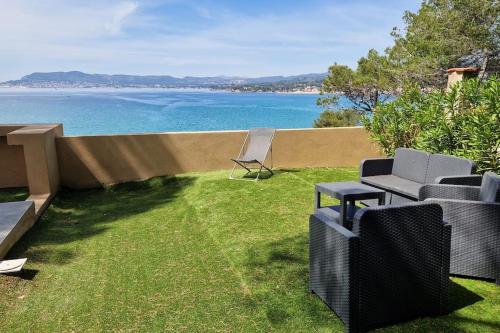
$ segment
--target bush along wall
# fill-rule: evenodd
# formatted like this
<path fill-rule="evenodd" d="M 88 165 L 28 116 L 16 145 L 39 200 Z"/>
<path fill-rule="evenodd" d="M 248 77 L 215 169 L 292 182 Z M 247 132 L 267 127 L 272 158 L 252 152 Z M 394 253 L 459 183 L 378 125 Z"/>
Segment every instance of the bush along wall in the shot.
<path fill-rule="evenodd" d="M 377 105 L 372 115 L 363 117 L 362 122 L 371 135 L 372 139 L 378 143 L 385 154 L 392 155 L 397 147 L 406 147 L 424 150 L 433 153 L 440 153 L 464 157 L 477 162 L 478 173 L 490 171 L 500 174 L 500 103 L 499 80 L 497 76 L 492 76 L 482 82 L 476 79 L 467 80 L 457 83 L 448 91 L 439 91 L 427 92 L 423 91 L 416 86 L 406 86 L 400 97 L 391 102 Z"/>

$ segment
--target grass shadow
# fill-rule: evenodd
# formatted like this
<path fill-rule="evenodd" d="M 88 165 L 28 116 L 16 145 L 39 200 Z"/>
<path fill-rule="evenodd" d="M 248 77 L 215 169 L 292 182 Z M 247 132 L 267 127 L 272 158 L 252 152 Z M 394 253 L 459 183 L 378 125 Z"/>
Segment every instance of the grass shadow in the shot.
<path fill-rule="evenodd" d="M 0 189 L 0 203 L 4 202 L 23 201 L 29 196 L 29 192 L 27 188 L 23 187 L 19 188 L 10 188 Z"/>
<path fill-rule="evenodd" d="M 450 280 L 449 285 L 449 298 L 448 309 L 450 313 L 454 312 L 465 307 L 472 305 L 478 302 L 483 300 L 484 298 L 471 291 L 464 287 Z"/>
<path fill-rule="evenodd" d="M 298 318 L 312 322 L 319 327 L 335 327 L 341 330 L 343 325 L 323 304 L 320 300 L 312 296 L 308 290 L 308 274 L 309 270 L 308 263 L 308 246 L 309 240 L 307 232 L 296 236 L 270 242 L 257 244 L 248 251 L 245 267 L 247 275 L 254 286 L 258 306 L 262 307 L 266 314 L 269 321 L 275 328 L 282 329 Z"/>
<path fill-rule="evenodd" d="M 259 177 L 259 180 L 267 180 L 267 179 L 279 177 L 288 173 L 295 173 L 300 171 L 301 170 L 289 169 L 274 169 L 273 168 L 272 173 L 264 169 L 263 169 Z M 247 174 L 245 170 L 239 170 L 234 173 L 236 173 L 235 177 L 240 177 L 243 179 L 248 180 L 252 180 L 256 178 L 258 173 L 258 171 L 252 171 L 248 173 Z"/>
<path fill-rule="evenodd" d="M 38 273 L 40 271 L 33 269 L 23 269 L 19 272 L 15 273 L 6 273 L 2 275 L 4 275 L 13 278 L 17 278 L 23 280 L 32 281 Z"/>
<path fill-rule="evenodd" d="M 126 183 L 102 189 L 82 190 L 76 190 L 62 189 L 39 221 L 22 238 L 11 250 L 7 256 L 12 258 L 21 257 L 28 257 L 30 261 L 41 263 L 66 264 L 79 254 L 70 247 L 58 247 L 62 245 L 92 237 L 104 232 L 108 229 L 113 227 L 113 223 L 119 223 L 120 219 L 142 213 L 173 201 L 185 187 L 189 186 L 195 181 L 196 177 L 166 177 L 154 178 L 146 181 Z"/>
<path fill-rule="evenodd" d="M 270 178 L 274 175 L 269 172 L 270 171 L 264 170 L 260 173 L 259 180 L 265 180 Z M 257 175 L 258 175 L 258 171 L 253 171 L 243 175 L 244 180 L 245 179 L 256 179 Z M 274 171 L 273 172 L 274 174 Z"/>
<path fill-rule="evenodd" d="M 308 291 L 309 267 L 308 249 L 309 239 L 306 232 L 297 236 L 271 242 L 257 244 L 248 251 L 245 267 L 246 273 L 254 287 L 257 306 L 262 307 L 265 312 L 270 323 L 276 328 L 283 328 L 295 318 L 301 318 L 311 322 L 314 329 L 320 331 L 324 326 L 343 331 L 343 323 L 320 299 Z M 449 315 L 432 318 L 423 318 L 391 326 L 381 327 L 376 331 L 385 332 L 423 332 L 427 331 L 446 332 L 463 332 L 456 322 L 470 320 L 458 316 L 455 312 L 473 305 L 483 300 L 481 296 L 469 290 L 456 282 L 450 281 L 449 292 Z M 483 320 L 478 323 L 490 329 L 500 329 L 500 324 L 493 321 Z"/>

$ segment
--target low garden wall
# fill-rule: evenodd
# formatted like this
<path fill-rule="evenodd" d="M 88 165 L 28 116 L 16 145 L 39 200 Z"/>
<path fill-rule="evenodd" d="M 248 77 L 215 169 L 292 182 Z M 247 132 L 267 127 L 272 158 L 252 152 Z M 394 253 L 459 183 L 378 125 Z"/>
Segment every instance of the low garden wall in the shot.
<path fill-rule="evenodd" d="M 246 135 L 247 131 L 183 132 L 120 135 L 64 136 L 61 124 L 52 125 L 0 125 L 0 187 L 13 187 L 29 185 L 31 194 L 55 193 L 57 184 L 72 188 L 94 188 L 123 182 L 142 180 L 157 176 L 168 175 L 190 172 L 229 169 L 233 166 L 230 158 L 237 156 Z M 273 143 L 272 166 L 279 168 L 336 167 L 357 166 L 362 159 L 381 156 L 375 144 L 370 142 L 368 134 L 362 127 L 346 128 L 304 129 L 278 130 Z"/>
<path fill-rule="evenodd" d="M 63 129 L 61 124 L 35 124 L 27 125 L 21 124 L 5 125 L 0 125 L 0 188 L 17 187 L 29 187 L 29 196 L 26 200 L 33 201 L 34 205 L 36 218 L 38 218 L 50 202 L 57 192 L 60 182 L 57 153 L 55 143 L 55 138 L 63 135 Z M 25 228 L 29 228 L 32 224 L 28 223 Z M 18 232 L 24 233 L 24 227 Z"/>
<path fill-rule="evenodd" d="M 24 157 L 24 151 L 22 146 L 14 146 L 8 145 L 6 136 L 0 134 L 0 188 L 21 187 L 27 187 L 28 183 L 26 173 L 26 169 Z"/>
<path fill-rule="evenodd" d="M 145 134 L 57 137 L 56 144 L 62 185 L 74 188 L 91 188 L 109 184 L 146 179 L 156 176 L 177 174 L 187 172 L 228 169 L 232 167 L 230 159 L 238 154 L 247 131 L 218 131 L 214 132 L 189 132 Z M 380 156 L 375 145 L 369 141 L 368 133 L 361 127 L 350 128 L 304 129 L 278 130 L 273 145 L 273 166 L 280 168 L 331 167 L 357 166 L 362 159 Z"/>

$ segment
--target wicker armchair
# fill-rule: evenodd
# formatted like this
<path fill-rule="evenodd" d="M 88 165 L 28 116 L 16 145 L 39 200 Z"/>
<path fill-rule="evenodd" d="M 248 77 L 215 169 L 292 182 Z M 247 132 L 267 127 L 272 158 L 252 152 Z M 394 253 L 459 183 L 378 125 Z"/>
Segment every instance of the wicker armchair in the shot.
<path fill-rule="evenodd" d="M 486 173 L 481 186 L 425 185 L 420 189 L 419 199 L 428 202 L 437 203 L 443 208 L 444 220 L 452 226 L 450 274 L 455 274 L 480 278 L 493 279 L 500 285 L 500 178 L 492 173 Z"/>
<path fill-rule="evenodd" d="M 354 218 L 352 232 L 322 215 L 310 215 L 310 291 L 319 296 L 341 319 L 345 325 L 346 332 L 362 332 L 379 326 L 408 320 L 416 317 L 446 313 L 448 293 L 449 258 L 451 229 L 442 221 L 442 210 L 439 205 L 430 203 L 410 203 L 399 206 L 385 206 L 366 208 L 358 211 Z"/>

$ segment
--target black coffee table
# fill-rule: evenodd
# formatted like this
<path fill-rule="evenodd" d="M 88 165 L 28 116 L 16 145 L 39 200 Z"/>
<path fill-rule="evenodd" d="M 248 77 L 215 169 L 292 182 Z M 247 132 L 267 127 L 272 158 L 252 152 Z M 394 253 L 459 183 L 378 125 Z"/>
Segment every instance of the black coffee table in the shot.
<path fill-rule="evenodd" d="M 315 212 L 322 214 L 342 225 L 350 229 L 354 215 L 359 208 L 355 206 L 355 201 L 371 199 L 378 199 L 380 205 L 385 205 L 385 191 L 363 184 L 355 182 L 335 182 L 331 183 L 320 183 L 315 185 Z M 340 205 L 321 207 L 321 193 L 328 195 L 337 199 L 340 201 Z"/>

